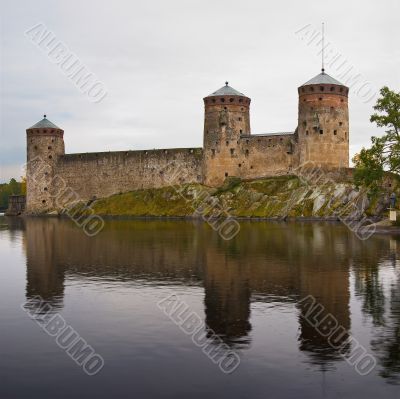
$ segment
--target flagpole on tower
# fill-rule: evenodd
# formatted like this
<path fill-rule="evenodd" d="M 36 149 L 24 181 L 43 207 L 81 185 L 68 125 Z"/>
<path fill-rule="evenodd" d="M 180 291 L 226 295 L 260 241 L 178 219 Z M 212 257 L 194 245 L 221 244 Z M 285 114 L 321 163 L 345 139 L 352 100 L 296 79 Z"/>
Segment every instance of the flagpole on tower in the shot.
<path fill-rule="evenodd" d="M 324 37 L 325 33 L 324 22 L 322 22 L 322 72 L 323 74 L 325 70 L 324 65 Z"/>

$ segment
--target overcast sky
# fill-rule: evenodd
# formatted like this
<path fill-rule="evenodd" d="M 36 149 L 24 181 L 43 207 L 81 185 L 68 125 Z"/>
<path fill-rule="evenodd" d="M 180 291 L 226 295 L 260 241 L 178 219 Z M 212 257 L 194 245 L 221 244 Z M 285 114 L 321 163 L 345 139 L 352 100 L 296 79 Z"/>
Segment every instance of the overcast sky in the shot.
<path fill-rule="evenodd" d="M 297 125 L 297 87 L 320 72 L 321 65 L 318 38 L 312 40 L 312 30 L 319 31 L 323 20 L 326 25 L 327 61 L 326 72 L 345 83 L 348 78 L 354 83 L 349 97 L 350 117 L 350 156 L 369 143 L 370 136 L 381 132 L 368 121 L 375 101 L 374 93 L 385 84 L 396 91 L 400 91 L 400 26 L 399 22 L 400 8 L 398 0 L 363 1 L 312 1 L 222 0 L 72 1 L 14 1 L 1 1 L 1 142 L 0 147 L 1 181 L 18 176 L 26 156 L 25 129 L 40 120 L 43 114 L 65 131 L 64 137 L 67 153 L 151 148 L 198 147 L 202 146 L 203 112 L 202 98 L 219 88 L 228 80 L 230 85 L 251 98 L 251 129 L 253 134 L 281 131 L 293 131 Z M 51 33 L 55 43 L 63 43 L 106 89 L 107 95 L 98 103 L 91 101 L 36 42 L 26 31 L 39 24 Z M 339 77 L 351 68 L 347 76 Z"/>

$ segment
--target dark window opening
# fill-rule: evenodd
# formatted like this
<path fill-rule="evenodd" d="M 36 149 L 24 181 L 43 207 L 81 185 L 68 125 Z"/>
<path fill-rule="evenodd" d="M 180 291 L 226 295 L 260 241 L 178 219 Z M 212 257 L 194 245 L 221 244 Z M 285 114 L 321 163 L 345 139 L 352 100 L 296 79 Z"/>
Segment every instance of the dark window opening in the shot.
<path fill-rule="evenodd" d="M 343 88 L 341 86 L 339 90 L 341 92 L 343 92 Z"/>
<path fill-rule="evenodd" d="M 229 145 L 229 141 L 226 141 L 226 145 Z"/>
<path fill-rule="evenodd" d="M 304 127 L 307 126 L 307 122 L 305 121 L 303 121 L 303 125 Z"/>
<path fill-rule="evenodd" d="M 318 133 L 323 134 L 323 130 L 322 129 L 318 131 L 320 132 Z"/>
<path fill-rule="evenodd" d="M 343 123 L 341 122 L 339 122 L 339 126 L 342 126 Z"/>
<path fill-rule="evenodd" d="M 45 204 L 46 202 L 46 200 L 42 200 L 42 203 Z"/>
<path fill-rule="evenodd" d="M 243 99 L 241 97 L 239 100 L 239 103 L 242 103 L 243 101 Z"/>
<path fill-rule="evenodd" d="M 37 150 L 37 146 L 34 146 L 34 149 Z"/>
<path fill-rule="evenodd" d="M 306 134 L 308 137 L 309 132 L 310 131 L 306 130 Z"/>
<path fill-rule="evenodd" d="M 48 188 L 46 187 L 44 187 L 44 191 L 48 191 Z"/>
<path fill-rule="evenodd" d="M 342 99 L 339 101 L 344 102 L 344 100 Z"/>
<path fill-rule="evenodd" d="M 227 110 L 227 107 L 225 105 L 224 109 Z"/>
<path fill-rule="evenodd" d="M 337 130 L 334 130 L 334 135 L 337 135 Z"/>
<path fill-rule="evenodd" d="M 237 119 L 240 121 L 242 121 L 242 118 L 240 117 Z"/>
<path fill-rule="evenodd" d="M 210 150 L 212 151 L 212 156 L 215 156 L 215 149 Z"/>
<path fill-rule="evenodd" d="M 330 91 L 334 91 L 334 87 L 330 87 Z"/>
<path fill-rule="evenodd" d="M 242 129 L 240 129 L 240 134 L 242 134 Z"/>
<path fill-rule="evenodd" d="M 232 147 L 230 150 L 231 155 L 234 155 L 234 151 L 235 151 Z"/>
<path fill-rule="evenodd" d="M 225 177 L 228 177 L 228 172 L 225 172 Z"/>
<path fill-rule="evenodd" d="M 319 97 L 319 101 L 320 101 L 324 98 L 321 97 Z"/>
<path fill-rule="evenodd" d="M 320 91 L 324 91 L 324 87 L 322 86 L 320 86 Z"/>
<path fill-rule="evenodd" d="M 221 102 L 225 102 L 225 99 L 223 98 L 220 99 Z"/>
<path fill-rule="evenodd" d="M 235 100 L 232 98 L 230 98 L 229 101 L 232 102 Z"/>
<path fill-rule="evenodd" d="M 217 101 L 214 99 L 212 99 L 212 102 L 215 103 Z"/>
<path fill-rule="evenodd" d="M 250 166 L 250 169 L 253 169 L 253 166 Z"/>
<path fill-rule="evenodd" d="M 238 167 L 240 168 L 242 166 L 239 162 Z"/>
<path fill-rule="evenodd" d="M 250 155 L 249 154 L 249 150 L 247 148 L 245 152 L 246 156 Z"/>
<path fill-rule="evenodd" d="M 52 155 L 48 155 L 50 156 L 47 158 L 52 159 Z"/>
<path fill-rule="evenodd" d="M 52 146 L 48 146 L 48 149 L 51 150 L 52 148 Z"/>

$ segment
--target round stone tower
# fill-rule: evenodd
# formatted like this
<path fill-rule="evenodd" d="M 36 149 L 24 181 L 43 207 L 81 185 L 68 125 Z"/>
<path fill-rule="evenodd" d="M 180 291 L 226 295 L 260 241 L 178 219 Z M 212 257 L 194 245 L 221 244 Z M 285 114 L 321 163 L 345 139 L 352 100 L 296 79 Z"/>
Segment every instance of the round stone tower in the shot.
<path fill-rule="evenodd" d="M 241 136 L 250 135 L 250 117 L 249 112 L 251 99 L 229 86 L 227 81 L 224 86 L 203 99 L 205 107 L 204 128 L 204 184 L 212 186 L 217 186 L 222 184 L 227 177 L 232 176 L 239 176 L 238 164 L 237 159 L 239 156 L 239 143 Z"/>
<path fill-rule="evenodd" d="M 48 120 L 45 114 L 43 119 L 31 127 L 26 130 L 27 136 L 27 165 L 26 169 L 27 189 L 27 202 L 26 211 L 29 213 L 43 213 L 50 209 L 54 208 L 56 199 L 56 186 L 61 182 L 57 182 L 57 175 L 56 168 L 59 155 L 65 154 L 64 142 L 63 137 L 64 131 L 60 128 Z"/>
<path fill-rule="evenodd" d="M 322 68 L 322 72 L 298 88 L 299 97 L 298 116 L 298 138 L 300 157 L 300 166 L 320 166 L 330 168 L 349 167 L 349 135 L 348 88 L 327 74 L 326 74 Z"/>

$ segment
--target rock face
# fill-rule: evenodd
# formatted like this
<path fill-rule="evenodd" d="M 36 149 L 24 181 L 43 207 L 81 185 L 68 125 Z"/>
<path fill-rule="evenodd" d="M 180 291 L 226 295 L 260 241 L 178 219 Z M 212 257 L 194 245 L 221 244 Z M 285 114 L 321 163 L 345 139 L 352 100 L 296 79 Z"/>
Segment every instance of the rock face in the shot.
<path fill-rule="evenodd" d="M 96 200 L 91 204 L 91 208 L 96 215 L 165 216 L 250 217 L 273 218 L 288 218 L 359 219 L 365 217 L 373 219 L 380 217 L 387 207 L 382 205 L 385 201 L 383 193 L 371 198 L 362 190 L 357 190 L 350 181 L 337 183 L 332 181 L 317 185 L 312 184 L 295 176 L 282 176 L 251 181 L 242 181 L 236 178 L 227 179 L 224 185 L 217 189 L 208 187 L 198 184 L 189 184 L 166 187 L 157 189 L 137 190 Z"/>

